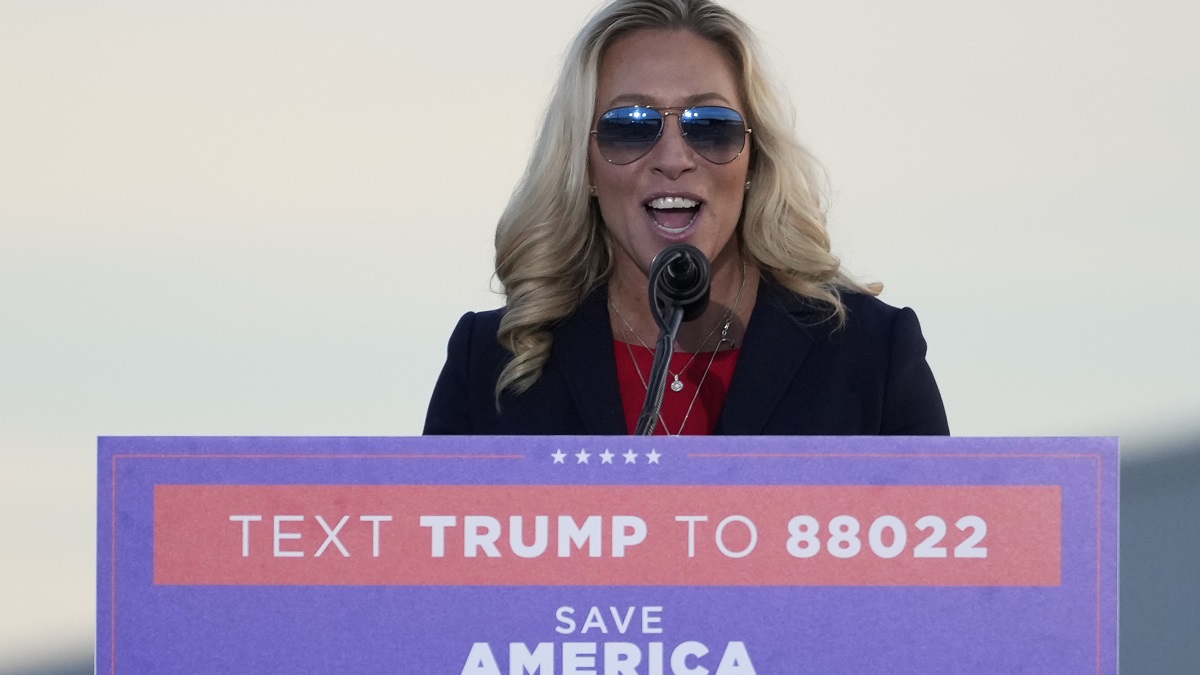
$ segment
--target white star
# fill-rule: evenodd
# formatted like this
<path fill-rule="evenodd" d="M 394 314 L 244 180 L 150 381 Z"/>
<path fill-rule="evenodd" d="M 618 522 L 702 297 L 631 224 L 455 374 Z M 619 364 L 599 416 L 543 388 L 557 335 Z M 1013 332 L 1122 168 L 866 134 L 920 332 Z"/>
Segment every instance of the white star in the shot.
<path fill-rule="evenodd" d="M 574 455 L 577 459 L 577 464 L 587 464 L 588 460 L 591 455 L 584 448 Z"/>
<path fill-rule="evenodd" d="M 612 464 L 614 455 L 610 450 L 606 448 L 604 452 L 600 454 L 602 460 L 602 464 Z"/>
<path fill-rule="evenodd" d="M 647 454 L 648 463 L 653 464 L 659 464 L 659 459 L 662 455 L 653 449 Z"/>
<path fill-rule="evenodd" d="M 630 449 L 623 455 L 626 464 L 636 463 L 636 459 L 639 454 Z"/>
<path fill-rule="evenodd" d="M 566 453 L 563 453 L 561 449 L 558 449 L 556 452 L 551 454 L 554 464 L 565 464 Z"/>

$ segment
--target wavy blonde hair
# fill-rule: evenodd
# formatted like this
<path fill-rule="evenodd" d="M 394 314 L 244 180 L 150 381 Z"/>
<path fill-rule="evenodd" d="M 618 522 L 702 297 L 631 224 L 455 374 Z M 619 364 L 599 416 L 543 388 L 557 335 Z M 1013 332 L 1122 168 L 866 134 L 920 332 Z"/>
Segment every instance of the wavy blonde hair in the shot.
<path fill-rule="evenodd" d="M 713 41 L 727 54 L 737 74 L 749 127 L 753 129 L 749 172 L 752 179 L 738 231 L 743 256 L 793 291 L 827 304 L 840 321 L 846 313 L 838 293 L 842 288 L 877 294 L 878 288 L 864 288 L 841 271 L 839 260 L 830 253 L 820 175 L 815 161 L 794 137 L 794 115 L 767 75 L 752 30 L 734 14 L 709 0 L 616 0 L 598 11 L 574 39 L 553 93 L 530 162 L 499 221 L 496 233 L 496 275 L 506 292 L 506 309 L 500 323 L 497 340 L 514 355 L 500 374 L 496 387 L 497 403 L 504 390 L 519 394 L 536 382 L 551 351 L 553 325 L 573 312 L 585 295 L 607 280 L 611 269 L 612 246 L 598 208 L 588 191 L 588 150 L 600 64 L 609 45 L 627 34 L 648 29 L 689 31 Z"/>

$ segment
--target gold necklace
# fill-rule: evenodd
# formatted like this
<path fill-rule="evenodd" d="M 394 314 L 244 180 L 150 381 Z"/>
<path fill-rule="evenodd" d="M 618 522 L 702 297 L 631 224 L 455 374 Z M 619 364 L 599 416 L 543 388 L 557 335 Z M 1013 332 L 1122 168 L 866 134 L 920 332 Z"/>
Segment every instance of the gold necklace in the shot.
<path fill-rule="evenodd" d="M 722 327 L 721 338 L 718 342 L 714 352 L 719 349 L 726 336 L 731 325 L 731 317 L 729 311 L 722 317 L 723 323 L 720 319 L 702 342 L 697 350 L 688 361 L 676 374 L 668 369 L 668 373 L 673 378 L 669 388 L 674 392 L 680 392 L 684 387 L 681 377 L 683 373 L 687 371 L 697 356 L 704 351 L 704 347 L 716 332 L 717 328 Z M 629 333 L 646 349 L 652 352 L 655 351 L 647 345 L 633 329 L 610 299 L 610 304 L 622 324 L 621 333 L 628 348 L 629 343 L 628 339 Z"/>
<path fill-rule="evenodd" d="M 658 417 L 658 421 L 668 436 L 672 435 L 680 436 L 685 428 L 691 412 L 697 400 L 703 384 L 709 373 L 712 365 L 715 361 L 715 357 L 720 349 L 715 349 L 711 352 L 710 360 L 703 373 L 692 399 L 689 404 L 679 428 L 678 432 L 672 434 L 666 424 L 661 414 Z M 626 339 L 624 342 L 639 379 L 648 392 L 648 381 L 640 369 L 629 342 Z M 723 342 L 729 327 L 729 322 L 727 321 L 721 337 Z M 625 332 L 622 328 L 622 333 L 625 338 Z"/>
<path fill-rule="evenodd" d="M 729 341 L 732 347 L 733 342 L 726 339 L 728 332 L 746 282 L 746 266 L 744 258 L 741 262 L 742 279 L 733 304 L 709 332 L 688 361 L 677 373 L 673 373 L 668 369 L 668 373 L 672 378 L 670 385 L 670 390 L 677 393 L 683 390 L 684 384 L 681 378 L 682 374 L 688 370 L 698 355 L 704 351 L 704 347 L 717 331 L 721 327 L 721 336 L 713 350 L 713 359 L 723 343 Z M 653 351 L 633 328 L 610 298 L 609 303 L 623 326 L 622 335 L 627 338 L 626 328 L 646 350 Z M 708 372 L 707 368 L 701 379 L 701 385 Z M 644 386 L 647 380 L 642 377 Z M 629 356 L 633 357 L 631 349 Z M 628 346 L 628 339 L 624 340 Z M 711 367 L 712 359 L 708 367 Z M 638 365 L 634 360 L 635 367 Z M 689 405 L 689 414 L 691 409 Z"/>

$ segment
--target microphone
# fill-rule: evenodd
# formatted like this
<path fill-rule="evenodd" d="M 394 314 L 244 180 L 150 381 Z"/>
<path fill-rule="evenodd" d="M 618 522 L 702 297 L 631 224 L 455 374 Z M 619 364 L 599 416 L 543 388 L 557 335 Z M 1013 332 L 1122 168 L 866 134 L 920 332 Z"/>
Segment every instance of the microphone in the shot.
<path fill-rule="evenodd" d="M 656 346 L 654 360 L 647 385 L 647 394 L 634 435 L 650 435 L 658 422 L 668 369 L 679 327 L 683 321 L 690 321 L 700 316 L 708 305 L 711 281 L 711 265 L 704 255 L 695 247 L 685 244 L 676 244 L 664 248 L 652 261 L 649 273 L 649 292 L 651 313 L 660 328 L 660 335 Z"/>
<path fill-rule="evenodd" d="M 676 244 L 664 248 L 652 261 L 649 273 L 650 285 L 651 311 L 660 328 L 665 330 L 669 324 L 672 310 L 679 307 L 683 310 L 682 321 L 690 321 L 701 315 L 708 305 L 711 280 L 711 266 L 705 256 L 695 247 L 685 244 Z"/>

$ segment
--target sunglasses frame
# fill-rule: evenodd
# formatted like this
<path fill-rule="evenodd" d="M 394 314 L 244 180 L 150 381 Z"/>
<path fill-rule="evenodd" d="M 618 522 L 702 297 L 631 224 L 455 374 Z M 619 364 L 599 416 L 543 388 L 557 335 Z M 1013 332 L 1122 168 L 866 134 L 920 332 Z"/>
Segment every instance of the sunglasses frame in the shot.
<path fill-rule="evenodd" d="M 657 112 L 662 116 L 662 122 L 655 137 L 643 153 L 628 161 L 619 163 L 609 159 L 601 149 L 600 154 L 606 162 L 618 166 L 623 166 L 634 163 L 649 154 L 661 139 L 667 123 L 666 118 L 674 114 L 678 119 L 681 134 L 688 146 L 698 156 L 713 164 L 720 165 L 731 163 L 745 152 L 746 144 L 745 137 L 751 135 L 753 130 L 748 126 L 744 115 L 740 112 L 727 106 L 710 105 L 703 105 L 684 107 L 666 107 L 639 105 L 626 105 L 612 108 L 602 113 L 596 121 L 597 126 L 605 115 L 617 110 L 630 109 L 645 109 Z M 723 162 L 716 162 L 706 156 L 692 145 L 683 126 L 684 114 L 690 111 L 704 108 L 716 108 L 730 111 L 736 114 L 741 120 L 744 131 L 742 148 L 731 158 Z M 599 150 L 598 128 L 593 128 L 590 132 L 591 137 L 595 139 Z"/>

